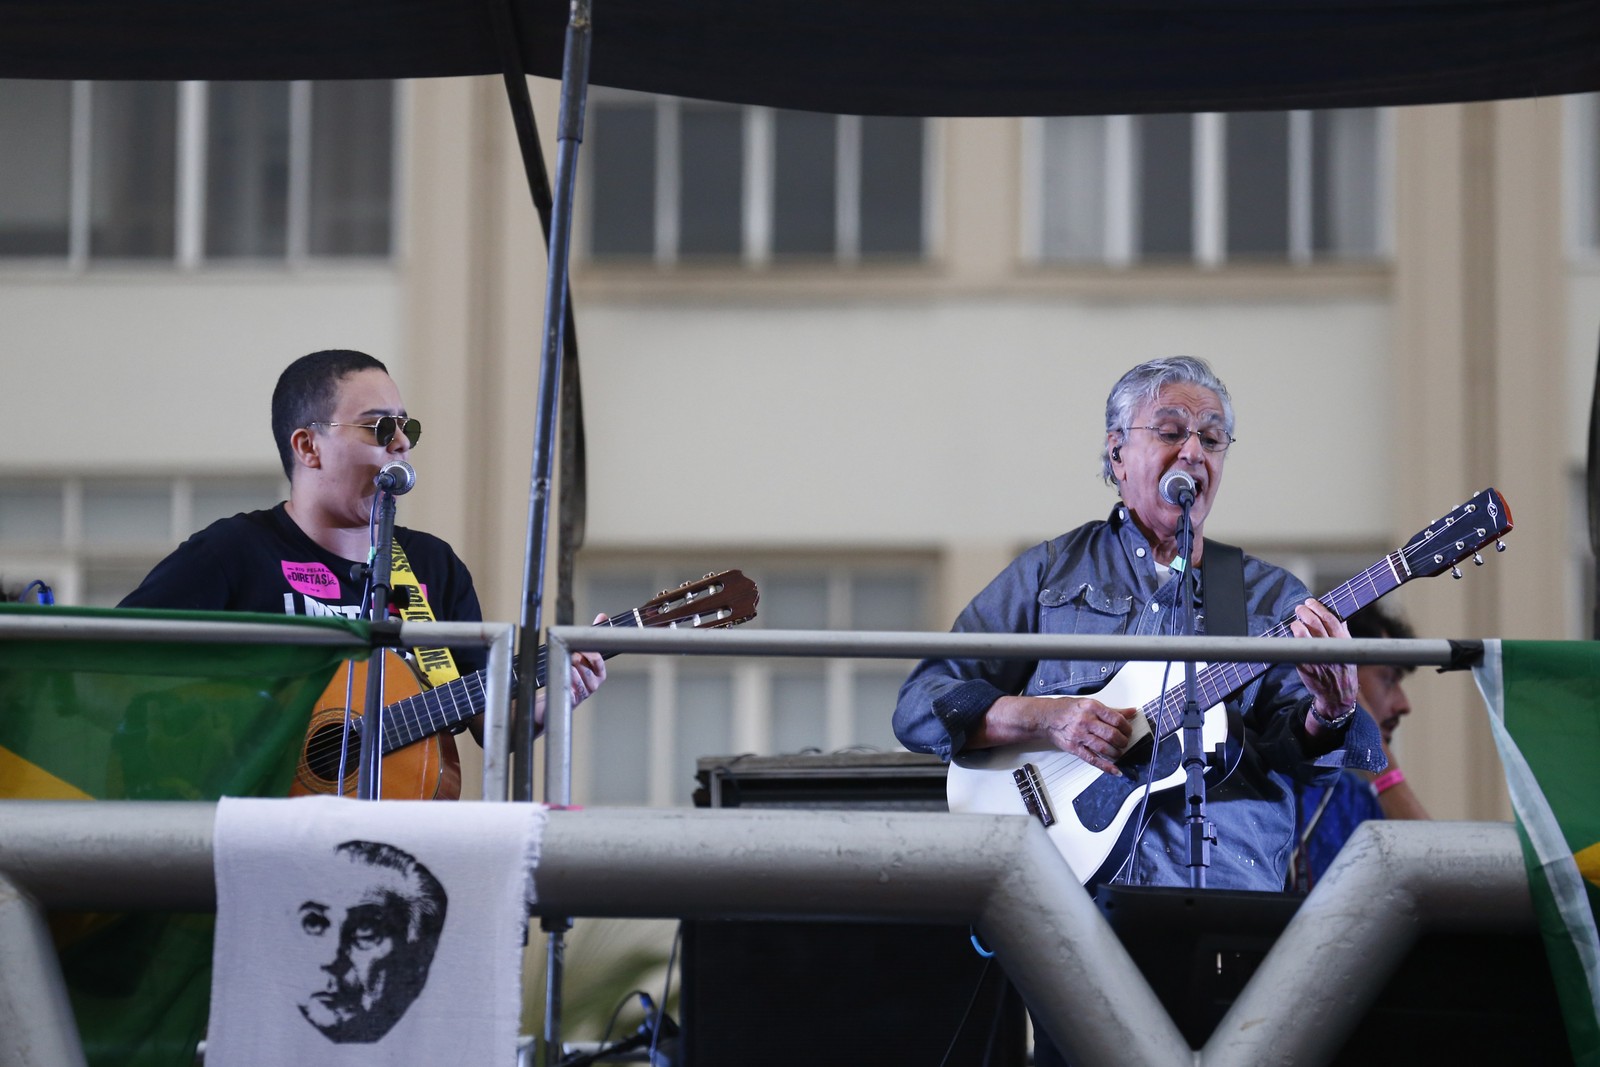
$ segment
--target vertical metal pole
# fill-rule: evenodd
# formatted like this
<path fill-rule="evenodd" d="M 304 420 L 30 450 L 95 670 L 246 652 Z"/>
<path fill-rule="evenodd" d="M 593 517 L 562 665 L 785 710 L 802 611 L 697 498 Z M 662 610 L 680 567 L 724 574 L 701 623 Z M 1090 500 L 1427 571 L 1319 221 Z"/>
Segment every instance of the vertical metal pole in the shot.
<path fill-rule="evenodd" d="M 360 760 L 358 769 L 357 798 L 377 801 L 381 796 L 381 786 L 384 724 L 384 656 L 380 653 L 369 659 L 364 710 L 360 742 Z M 370 586 L 369 621 L 379 625 L 387 623 L 392 591 L 391 569 L 396 506 L 394 493 L 380 489 L 378 527 L 375 553 L 370 562 Z"/>
<path fill-rule="evenodd" d="M 571 693 L 572 664 L 566 643 L 552 633 L 547 652 L 546 706 L 547 725 L 545 799 L 551 806 L 566 807 L 571 805 L 571 735 L 573 708 Z M 546 1048 L 545 1067 L 552 1067 L 561 1057 L 562 989 L 564 970 L 564 934 L 571 926 L 571 919 L 559 916 L 544 916 L 540 925 L 546 936 L 546 983 L 544 1043 Z"/>
<path fill-rule="evenodd" d="M 542 608 L 552 480 L 555 429 L 561 378 L 572 213 L 578 149 L 582 136 L 591 40 L 590 0 L 572 0 L 567 31 L 559 114 L 555 201 L 551 227 L 544 318 L 544 334 L 531 480 L 519 663 L 535 663 L 542 629 Z M 524 670 L 519 675 L 516 729 L 513 736 L 514 752 L 513 800 L 533 799 L 534 671 Z"/>
<path fill-rule="evenodd" d="M 558 125 L 556 184 L 550 232 L 542 359 L 531 479 L 520 662 L 530 666 L 519 673 L 516 729 L 513 740 L 515 765 L 513 799 L 532 800 L 535 687 L 534 669 L 542 628 L 542 610 L 554 448 L 567 312 L 569 252 L 578 149 L 582 139 L 591 43 L 591 0 L 572 0 L 566 37 Z M 560 1019 L 565 933 L 571 922 L 563 917 L 546 917 L 542 924 L 547 940 L 547 974 L 544 1065 L 551 1067 L 561 1058 Z M 550 649 L 551 689 L 563 706 L 557 713 L 570 725 L 570 705 L 567 700 L 570 671 L 564 647 Z M 551 758 L 559 762 L 563 795 L 570 780 L 570 742 Z"/>

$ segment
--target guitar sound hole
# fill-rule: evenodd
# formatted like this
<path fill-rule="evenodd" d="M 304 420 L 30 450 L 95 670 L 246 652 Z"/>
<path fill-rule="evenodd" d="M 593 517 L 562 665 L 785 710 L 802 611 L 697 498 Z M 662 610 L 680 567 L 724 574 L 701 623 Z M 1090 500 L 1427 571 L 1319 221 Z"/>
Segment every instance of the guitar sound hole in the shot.
<path fill-rule="evenodd" d="M 320 780 L 331 784 L 338 781 L 341 743 L 344 733 L 342 723 L 336 722 L 321 727 L 312 732 L 306 746 L 306 764 L 311 774 Z M 359 735 L 352 732 L 345 747 L 348 751 L 346 766 L 346 775 L 355 773 L 359 765 Z"/>

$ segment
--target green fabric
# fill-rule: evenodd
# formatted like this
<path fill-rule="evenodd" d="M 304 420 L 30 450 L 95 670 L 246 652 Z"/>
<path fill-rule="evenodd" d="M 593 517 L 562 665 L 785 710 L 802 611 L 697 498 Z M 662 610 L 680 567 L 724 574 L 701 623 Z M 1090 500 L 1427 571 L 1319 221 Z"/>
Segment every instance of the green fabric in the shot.
<path fill-rule="evenodd" d="M 1594 917 L 1600 905 L 1600 887 L 1582 876 L 1575 855 L 1600 842 L 1600 720 L 1600 642 L 1487 642 L 1485 664 L 1474 672 L 1488 702 L 1516 816 L 1534 904 L 1553 972 L 1576 1064 L 1600 1067 L 1600 946 Z"/>
<path fill-rule="evenodd" d="M 32 616 L 67 622 L 135 618 L 197 622 L 242 621 L 280 626 L 286 636 L 335 629 L 367 641 L 367 624 L 341 619 L 0 605 L 0 747 L 14 769 L 39 769 L 93 798 L 154 800 L 287 795 L 310 713 L 340 663 L 367 651 L 325 646 L 46 640 L 12 637 L 4 627 L 8 619 Z M 60 957 L 87 1056 L 94 1067 L 161 1067 L 192 1064 L 196 1042 L 203 1036 L 208 1008 L 213 917 L 209 915 L 134 914 L 118 916 L 52 916 Z"/>

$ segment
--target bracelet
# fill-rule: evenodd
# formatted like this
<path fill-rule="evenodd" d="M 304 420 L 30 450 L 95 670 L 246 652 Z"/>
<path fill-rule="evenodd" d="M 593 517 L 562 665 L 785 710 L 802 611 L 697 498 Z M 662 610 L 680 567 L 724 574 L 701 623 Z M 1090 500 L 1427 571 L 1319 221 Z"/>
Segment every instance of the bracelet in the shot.
<path fill-rule="evenodd" d="M 1358 705 L 1354 702 L 1338 716 L 1332 719 L 1325 718 L 1316 708 L 1315 702 L 1313 702 L 1310 709 L 1312 716 L 1319 725 L 1326 729 L 1337 730 L 1345 728 L 1353 717 Z"/>
<path fill-rule="evenodd" d="M 1379 795 L 1396 786 L 1406 781 L 1405 773 L 1399 768 L 1390 768 L 1375 778 L 1372 783 L 1373 791 Z"/>

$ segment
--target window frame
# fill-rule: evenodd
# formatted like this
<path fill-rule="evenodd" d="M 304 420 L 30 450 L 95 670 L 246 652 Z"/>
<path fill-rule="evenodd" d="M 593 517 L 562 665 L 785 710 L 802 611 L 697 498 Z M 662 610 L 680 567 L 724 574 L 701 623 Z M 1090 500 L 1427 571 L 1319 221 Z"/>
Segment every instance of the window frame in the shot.
<path fill-rule="evenodd" d="M 94 81 L 76 80 L 71 83 L 69 113 L 67 250 L 65 256 L 0 255 L 0 271 L 126 272 L 155 269 L 181 271 L 286 268 L 292 271 L 347 266 L 362 268 L 399 262 L 403 253 L 402 205 L 407 189 L 404 164 L 410 135 L 407 121 L 411 90 L 405 81 L 391 81 L 389 252 L 384 255 L 316 255 L 309 252 L 311 208 L 311 122 L 314 81 L 289 81 L 289 179 L 285 254 L 260 256 L 208 256 L 206 250 L 208 131 L 210 81 L 176 81 L 176 127 L 173 254 L 144 257 L 96 257 L 91 250 Z"/>
<path fill-rule="evenodd" d="M 1045 146 L 1047 117 L 1022 118 L 1022 166 L 1020 258 L 1030 266 L 1111 269 L 1183 266 L 1211 270 L 1229 267 L 1289 266 L 1303 269 L 1348 261 L 1342 256 L 1314 255 L 1312 165 L 1313 138 L 1311 110 L 1288 110 L 1288 246 L 1282 259 L 1247 256 L 1230 259 L 1227 253 L 1227 114 L 1214 112 L 1192 113 L 1192 256 L 1187 260 L 1150 261 L 1141 258 L 1138 251 L 1138 142 L 1133 115 L 1081 116 L 1101 122 L 1104 142 L 1100 180 L 1106 192 L 1104 213 L 1106 221 L 1099 254 L 1080 258 L 1050 257 L 1044 247 L 1045 221 L 1048 215 L 1045 192 Z M 1376 108 L 1377 138 L 1376 247 L 1370 262 L 1387 263 L 1393 259 L 1394 136 L 1392 108 Z"/>
<path fill-rule="evenodd" d="M 835 217 L 833 254 L 787 256 L 773 252 L 777 109 L 754 105 L 735 105 L 595 86 L 591 91 L 588 104 L 653 105 L 655 134 L 654 233 L 650 253 L 596 255 L 593 249 L 593 219 L 595 211 L 594 169 L 580 167 L 578 229 L 580 257 L 587 266 L 600 269 L 623 268 L 645 263 L 662 270 L 724 266 L 734 263 L 743 268 L 776 269 L 874 264 L 901 266 L 926 264 L 934 258 L 938 237 L 940 123 L 922 117 L 920 250 L 915 256 L 863 256 L 860 247 L 863 116 L 835 114 Z M 739 252 L 729 257 L 681 255 L 681 118 L 684 107 L 722 107 L 740 112 L 742 133 L 741 240 Z"/>
<path fill-rule="evenodd" d="M 796 664 L 819 663 L 825 706 L 820 710 L 824 748 L 836 750 L 856 745 L 857 679 L 874 675 L 906 676 L 915 661 L 849 658 L 632 656 L 614 658 L 607 663 L 612 677 L 644 678 L 647 706 L 645 720 L 649 738 L 646 756 L 644 803 L 650 806 L 684 806 L 695 784 L 678 777 L 679 766 L 700 757 L 768 750 L 773 746 L 777 678 L 797 672 Z M 740 567 L 759 587 L 786 576 L 826 576 L 826 629 L 848 628 L 854 581 L 881 575 L 912 577 L 919 585 L 921 630 L 940 628 L 934 620 L 937 568 L 936 556 L 923 551 L 872 551 L 831 553 L 768 553 L 753 559 L 746 555 Z M 676 550 L 591 556 L 580 565 L 574 594 L 581 608 L 612 611 L 632 606 L 623 604 L 592 605 L 592 584 L 643 574 L 650 577 L 636 599 L 642 603 L 657 589 L 670 588 L 705 569 L 703 555 L 692 558 Z M 679 683 L 686 676 L 724 673 L 731 693 L 731 732 L 726 753 L 677 753 Z M 574 717 L 573 795 L 586 803 L 596 803 L 596 771 L 603 757 L 603 730 L 586 704 Z M 763 627 L 766 620 L 759 614 L 746 626 Z M 883 710 L 886 724 L 893 708 Z M 604 689 L 598 707 L 604 713 Z"/>

